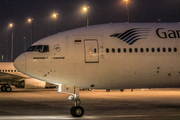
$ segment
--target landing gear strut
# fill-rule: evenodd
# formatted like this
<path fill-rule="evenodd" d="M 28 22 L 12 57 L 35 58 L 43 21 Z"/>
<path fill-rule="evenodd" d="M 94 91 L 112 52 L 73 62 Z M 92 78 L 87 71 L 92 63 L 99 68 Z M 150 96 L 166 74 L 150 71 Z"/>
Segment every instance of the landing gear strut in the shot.
<path fill-rule="evenodd" d="M 81 102 L 79 98 L 79 95 L 75 94 L 72 95 L 67 98 L 70 100 L 71 100 L 75 101 L 75 105 L 71 108 L 70 112 L 73 117 L 82 117 L 84 113 L 84 109 L 80 106 L 78 106 L 82 103 Z"/>

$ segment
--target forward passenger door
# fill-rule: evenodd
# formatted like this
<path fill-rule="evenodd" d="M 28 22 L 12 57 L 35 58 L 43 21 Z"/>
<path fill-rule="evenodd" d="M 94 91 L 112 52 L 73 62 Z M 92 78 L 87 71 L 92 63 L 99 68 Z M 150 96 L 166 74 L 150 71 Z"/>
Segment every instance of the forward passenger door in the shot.
<path fill-rule="evenodd" d="M 99 63 L 99 53 L 98 40 L 94 39 L 85 39 L 84 41 L 84 45 L 85 59 L 85 63 Z"/>

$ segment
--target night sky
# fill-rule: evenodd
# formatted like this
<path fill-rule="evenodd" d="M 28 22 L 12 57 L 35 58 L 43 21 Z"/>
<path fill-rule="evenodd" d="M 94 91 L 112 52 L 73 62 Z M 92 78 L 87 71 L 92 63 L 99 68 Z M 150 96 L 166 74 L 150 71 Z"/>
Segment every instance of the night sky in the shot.
<path fill-rule="evenodd" d="M 52 16 L 53 13 L 56 12 L 59 14 L 59 32 L 60 32 L 80 27 L 86 26 L 86 15 L 83 11 L 83 6 L 89 6 L 89 15 L 90 25 L 102 24 L 106 23 L 110 23 L 127 22 L 127 10 L 126 3 L 122 0 L 0 0 L 1 4 L 0 5 L 0 55 L 4 55 L 4 61 L 6 61 L 6 44 L 5 40 L 7 40 L 8 50 L 8 61 L 10 61 L 11 42 L 12 28 L 9 27 L 9 23 L 14 23 L 14 59 L 21 53 L 24 51 L 24 42 L 23 37 L 26 37 L 27 43 L 27 49 L 30 45 L 31 26 L 28 22 L 28 18 L 34 18 L 33 25 L 34 23 L 33 30 L 34 34 L 33 43 L 40 39 L 47 36 L 54 34 L 56 31 L 56 20 Z M 180 22 L 180 0 L 130 0 L 130 22 L 158 22 L 159 19 L 162 22 Z"/>

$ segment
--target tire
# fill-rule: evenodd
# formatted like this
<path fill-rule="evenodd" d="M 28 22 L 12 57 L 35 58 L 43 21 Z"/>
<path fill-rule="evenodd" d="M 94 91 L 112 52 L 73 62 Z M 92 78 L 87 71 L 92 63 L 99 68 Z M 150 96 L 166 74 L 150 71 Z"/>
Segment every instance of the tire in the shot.
<path fill-rule="evenodd" d="M 1 92 L 5 92 L 6 90 L 6 86 L 1 86 Z"/>
<path fill-rule="evenodd" d="M 6 92 L 11 92 L 12 90 L 13 89 L 9 86 L 7 87 L 6 88 Z"/>
<path fill-rule="evenodd" d="M 75 117 L 75 113 L 74 112 L 75 106 L 73 106 L 70 110 L 71 115 L 74 117 Z"/>
<path fill-rule="evenodd" d="M 125 89 L 120 89 L 121 92 L 125 91 L 123 90 Z"/>
<path fill-rule="evenodd" d="M 73 106 L 70 111 L 71 115 L 74 117 L 82 117 L 84 113 L 84 109 L 80 106 Z"/>
<path fill-rule="evenodd" d="M 106 92 L 110 92 L 110 89 L 106 89 Z"/>

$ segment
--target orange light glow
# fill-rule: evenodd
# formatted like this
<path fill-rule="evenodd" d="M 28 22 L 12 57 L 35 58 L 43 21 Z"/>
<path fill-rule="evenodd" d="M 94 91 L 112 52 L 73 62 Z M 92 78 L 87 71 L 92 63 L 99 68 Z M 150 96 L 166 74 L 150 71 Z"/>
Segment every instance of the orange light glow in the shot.
<path fill-rule="evenodd" d="M 31 23 L 33 20 L 33 18 L 29 18 L 28 21 L 29 22 Z"/>
<path fill-rule="evenodd" d="M 58 14 L 56 13 L 54 13 L 53 16 L 55 18 L 57 18 Z"/>
<path fill-rule="evenodd" d="M 14 23 L 10 23 L 9 26 L 12 27 L 13 27 Z"/>
<path fill-rule="evenodd" d="M 90 8 L 88 7 L 84 7 L 83 10 L 86 11 Z"/>

